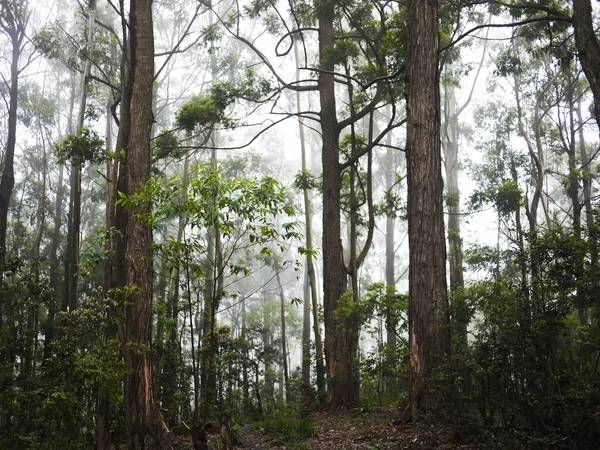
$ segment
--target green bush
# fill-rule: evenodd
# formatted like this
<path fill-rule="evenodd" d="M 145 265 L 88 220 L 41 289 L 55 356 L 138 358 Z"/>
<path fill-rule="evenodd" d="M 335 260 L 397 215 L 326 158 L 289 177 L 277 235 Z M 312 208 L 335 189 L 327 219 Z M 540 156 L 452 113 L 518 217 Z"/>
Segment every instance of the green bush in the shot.
<path fill-rule="evenodd" d="M 273 439 L 278 444 L 283 445 L 287 448 L 300 450 L 306 448 L 302 441 L 315 436 L 315 430 L 311 422 L 308 418 L 300 416 L 299 412 L 291 408 L 278 411 L 275 414 L 264 417 L 259 426 L 265 430 Z"/>

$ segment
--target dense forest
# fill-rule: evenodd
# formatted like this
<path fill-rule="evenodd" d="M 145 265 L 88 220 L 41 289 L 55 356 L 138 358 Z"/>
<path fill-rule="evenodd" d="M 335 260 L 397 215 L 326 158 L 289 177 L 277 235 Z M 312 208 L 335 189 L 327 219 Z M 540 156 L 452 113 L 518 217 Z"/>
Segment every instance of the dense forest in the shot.
<path fill-rule="evenodd" d="M 246 442 L 246 448 L 596 448 L 600 439 L 600 288 L 599 235 L 600 13 L 589 0 L 128 0 L 0 0 L 0 91 L 2 95 L 0 185 L 0 449 L 119 449 L 231 448 Z"/>

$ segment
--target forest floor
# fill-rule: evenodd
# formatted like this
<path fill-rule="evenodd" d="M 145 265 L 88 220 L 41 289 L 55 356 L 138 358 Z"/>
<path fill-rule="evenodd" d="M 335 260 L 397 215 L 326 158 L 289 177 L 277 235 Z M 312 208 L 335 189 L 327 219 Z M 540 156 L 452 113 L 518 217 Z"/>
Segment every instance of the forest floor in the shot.
<path fill-rule="evenodd" d="M 470 450 L 481 449 L 548 449 L 552 448 L 569 449 L 578 448 L 571 442 L 562 440 L 542 439 L 535 439 L 510 433 L 495 435 L 487 433 L 481 434 L 481 430 L 476 426 L 452 427 L 421 423 L 406 423 L 400 410 L 380 408 L 372 410 L 367 413 L 354 412 L 344 413 L 334 413 L 314 412 L 309 417 L 315 429 L 315 437 L 287 446 L 279 444 L 262 430 L 246 424 L 239 436 L 239 444 L 235 449 L 256 450 L 354 450 L 429 449 L 433 450 L 462 449 Z M 221 450 L 221 444 L 218 433 L 209 436 L 209 450 Z M 181 436 L 179 449 L 191 449 L 191 439 L 185 445 L 182 439 L 189 439 Z"/>

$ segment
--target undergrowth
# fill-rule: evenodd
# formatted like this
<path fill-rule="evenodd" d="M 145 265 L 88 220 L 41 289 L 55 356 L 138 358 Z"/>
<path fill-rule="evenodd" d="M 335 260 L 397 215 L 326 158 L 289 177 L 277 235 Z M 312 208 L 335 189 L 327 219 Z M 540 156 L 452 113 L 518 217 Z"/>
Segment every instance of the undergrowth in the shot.
<path fill-rule="evenodd" d="M 305 450 L 306 444 L 302 441 L 315 436 L 315 430 L 310 420 L 305 417 L 300 417 L 298 410 L 286 409 L 265 417 L 259 422 L 259 426 L 272 438 L 275 443 L 285 446 L 287 448 L 295 450 Z"/>

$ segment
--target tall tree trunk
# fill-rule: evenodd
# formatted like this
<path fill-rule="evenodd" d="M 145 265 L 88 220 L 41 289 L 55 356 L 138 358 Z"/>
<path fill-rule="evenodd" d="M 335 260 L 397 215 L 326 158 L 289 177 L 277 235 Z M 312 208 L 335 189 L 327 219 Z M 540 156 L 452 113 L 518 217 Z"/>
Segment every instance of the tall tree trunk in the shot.
<path fill-rule="evenodd" d="M 445 170 L 447 187 L 446 187 L 448 215 L 447 231 L 449 251 L 450 289 L 454 291 L 464 287 L 464 281 L 462 263 L 462 241 L 460 233 L 460 197 L 458 181 L 459 164 L 458 159 L 458 114 L 454 87 L 450 82 L 445 88 L 445 117 L 443 143 Z M 469 314 L 463 299 L 457 297 L 452 306 L 456 334 L 455 338 L 456 347 L 459 352 L 466 350 L 468 346 L 467 331 L 469 320 Z"/>
<path fill-rule="evenodd" d="M 18 102 L 19 62 L 22 50 L 22 46 L 25 35 L 25 24 L 21 22 L 21 18 L 16 6 L 7 6 L 6 19 L 2 25 L 2 29 L 8 36 L 12 47 L 11 52 L 8 121 L 7 139 L 5 147 L 2 176 L 0 182 L 0 263 L 4 263 L 6 254 L 6 238 L 8 223 L 8 213 L 9 205 L 14 185 L 14 158 L 16 143 L 17 114 Z"/>
<path fill-rule="evenodd" d="M 387 212 L 386 218 L 385 253 L 385 276 L 387 291 L 389 292 L 395 288 L 395 223 L 393 213 L 390 208 Z M 386 343 L 388 350 L 388 364 L 390 368 L 397 366 L 397 360 L 396 349 L 397 341 L 396 330 L 397 324 L 393 317 L 392 311 L 389 311 L 386 320 Z M 388 147 L 386 155 L 385 175 L 386 185 L 386 190 L 391 193 L 394 183 L 394 160 L 393 151 L 391 147 L 391 131 L 386 138 Z M 387 377 L 385 381 L 388 392 L 392 395 L 396 395 L 398 391 L 398 381 L 395 375 Z"/>
<path fill-rule="evenodd" d="M 216 349 L 216 338 L 213 332 L 216 326 L 216 313 L 221 299 L 223 278 L 222 258 L 218 225 L 217 223 L 213 223 L 208 226 L 207 233 L 207 258 L 205 266 L 204 295 L 204 306 L 202 332 L 202 353 L 201 378 L 200 383 L 203 391 L 201 400 L 202 406 L 202 426 L 207 425 L 209 406 L 216 403 L 216 374 L 213 366 Z M 211 158 L 211 170 L 217 170 L 218 165 L 216 148 L 218 140 L 218 136 L 215 130 L 211 136 L 213 147 Z"/>
<path fill-rule="evenodd" d="M 575 236 L 578 240 L 582 237 L 581 219 L 582 205 L 579 198 L 580 194 L 577 140 L 576 119 L 575 121 L 576 111 L 575 102 L 573 96 L 573 79 L 569 73 L 567 80 L 569 84 L 567 90 L 565 99 L 568 106 L 568 124 L 565 124 L 569 133 L 566 150 L 568 157 L 568 178 L 567 193 L 571 201 L 571 205 L 573 224 L 573 229 Z M 586 295 L 585 291 L 582 287 L 578 287 L 576 295 L 577 311 L 580 322 L 585 325 L 588 321 L 588 309 L 586 303 Z M 581 254 L 575 268 L 577 278 L 580 279 L 583 275 L 586 256 L 585 254 Z"/>
<path fill-rule="evenodd" d="M 40 194 L 37 216 L 37 226 L 32 251 L 32 256 L 34 267 L 34 275 L 35 283 L 38 284 L 40 280 L 40 248 L 45 225 L 46 211 L 47 168 L 47 156 L 46 145 L 43 126 L 38 122 L 40 141 L 43 150 L 42 155 L 42 172 L 41 174 L 42 190 Z M 37 355 L 38 329 L 38 306 L 33 304 L 28 307 L 27 329 L 25 359 L 25 379 L 31 379 L 35 378 Z"/>
<path fill-rule="evenodd" d="M 127 242 L 125 258 L 128 291 L 125 318 L 125 394 L 124 398 L 125 414 L 130 450 L 173 449 L 167 426 L 164 421 L 153 390 L 150 357 L 150 348 L 152 332 L 152 273 L 152 230 L 146 221 L 137 219 L 136 215 L 148 213 L 150 204 L 139 206 L 127 214 Z M 152 105 L 154 65 L 154 51 L 152 9 L 152 0 L 130 0 L 130 22 L 131 64 L 128 81 L 130 93 L 130 127 L 126 142 L 127 155 L 126 174 L 128 196 L 141 193 L 150 177 L 151 162 L 150 139 L 153 120 Z"/>
<path fill-rule="evenodd" d="M 577 125 L 579 137 L 579 148 L 581 164 L 581 170 L 583 181 L 583 198 L 585 210 L 586 224 L 588 231 L 588 239 L 590 259 L 590 264 L 592 272 L 596 271 L 598 264 L 598 245 L 596 237 L 595 222 L 591 198 L 592 188 L 592 176 L 590 172 L 590 157 L 587 152 L 586 148 L 583 125 L 584 125 L 581 108 L 581 101 L 578 101 L 577 108 Z M 596 293 L 600 287 L 600 283 L 595 277 L 591 284 L 591 293 Z M 600 311 L 600 300 L 594 305 L 596 317 Z"/>
<path fill-rule="evenodd" d="M 318 7 L 319 15 L 319 49 L 322 71 L 319 76 L 320 112 L 322 135 L 323 205 L 323 297 L 325 332 L 325 352 L 327 367 L 327 381 L 328 389 L 326 403 L 327 409 L 352 408 L 357 406 L 359 395 L 354 368 L 358 338 L 358 334 L 349 333 L 340 326 L 336 311 L 340 299 L 346 290 L 346 270 L 343 259 L 343 249 L 341 239 L 341 211 L 340 196 L 341 188 L 339 154 L 339 132 L 336 114 L 335 85 L 333 73 L 334 65 L 325 59 L 326 50 L 334 44 L 334 33 L 333 20 L 335 4 L 332 0 L 321 0 Z"/>
<path fill-rule="evenodd" d="M 109 295 L 108 291 L 112 288 L 112 270 L 111 263 L 113 259 L 112 254 L 112 238 L 115 221 L 116 192 L 113 188 L 116 184 L 117 180 L 113 178 L 113 164 L 117 164 L 114 158 L 111 160 L 107 160 L 106 166 L 107 194 L 105 214 L 105 251 L 107 255 L 104 265 L 104 284 L 105 296 Z M 99 393 L 98 404 L 98 410 L 96 420 L 96 446 L 97 450 L 105 450 L 109 448 L 110 444 L 110 401 Z M 112 150 L 112 142 L 111 109 L 114 99 L 112 95 L 108 95 L 106 106 L 106 124 L 105 135 L 106 150 L 108 155 Z M 111 329 L 105 333 L 103 337 L 105 344 L 110 339 L 114 338 L 116 333 Z M 111 311 L 108 318 L 113 316 Z"/>
<path fill-rule="evenodd" d="M 202 399 L 202 427 L 207 423 L 209 406 L 215 404 L 217 383 L 215 368 L 213 366 L 216 341 L 213 332 L 216 326 L 216 314 L 223 290 L 218 288 L 223 282 L 222 258 L 220 244 L 220 236 L 217 223 L 208 225 L 207 234 L 207 258 L 205 270 L 204 309 L 202 332 L 202 350 L 203 356 L 201 368 L 201 384 L 203 392 Z M 212 170 L 217 170 L 218 164 L 217 148 L 219 139 L 218 131 L 213 130 L 211 134 L 212 148 L 210 161 Z M 210 55 L 211 73 L 211 83 L 215 85 L 218 76 L 216 52 L 213 47 Z M 212 26 L 214 19 L 211 10 L 208 18 Z M 212 8 L 212 0 L 207 2 Z"/>
<path fill-rule="evenodd" d="M 66 255 L 69 260 L 69 269 L 65 276 L 65 280 L 68 285 L 66 289 L 68 297 L 67 301 L 69 309 L 72 313 L 77 307 L 77 290 L 79 266 L 79 251 L 81 220 L 81 180 L 83 160 L 80 154 L 72 155 L 71 162 L 71 206 L 68 237 L 70 252 Z M 79 110 L 76 132 L 79 136 L 84 125 L 85 114 L 89 81 L 91 66 L 91 54 L 93 49 L 94 19 L 93 8 L 89 15 L 87 32 L 88 36 L 86 51 L 86 56 L 82 78 L 81 92 Z"/>
<path fill-rule="evenodd" d="M 306 286 L 304 300 L 303 358 L 302 369 L 303 376 L 304 395 L 308 397 L 310 390 L 310 307 L 312 298 L 312 304 L 315 344 L 317 391 L 321 399 L 325 399 L 325 374 L 320 322 L 318 312 L 318 293 L 313 256 L 311 194 L 308 186 L 303 186 L 303 193 L 305 224 L 306 244 L 307 251 L 306 258 Z M 304 121 L 300 117 L 298 122 L 301 148 L 302 170 L 303 174 L 308 174 Z M 299 61 L 297 39 L 294 39 L 294 48 L 296 71 L 296 80 L 299 81 Z M 300 92 L 296 90 L 296 105 L 297 113 L 301 112 Z"/>
<path fill-rule="evenodd" d="M 57 309 L 61 296 L 61 292 L 59 286 L 59 267 L 58 246 L 61 238 L 60 231 L 62 224 L 62 217 L 64 193 L 64 185 L 63 180 L 64 166 L 60 164 L 58 176 L 58 183 L 56 189 L 55 210 L 54 225 L 50 247 L 50 253 L 49 284 L 50 288 L 54 293 L 53 297 L 50 301 L 46 323 L 44 327 L 44 353 L 43 360 L 45 364 L 51 356 L 52 352 L 52 344 L 55 334 L 55 321 Z"/>
<path fill-rule="evenodd" d="M 590 0 L 573 0 L 573 24 L 578 57 L 586 77 L 591 88 L 594 99 L 594 111 L 597 124 L 600 128 L 600 47 L 592 19 L 592 6 Z"/>
<path fill-rule="evenodd" d="M 407 116 L 407 143 L 406 147 L 408 188 L 409 267 L 409 314 L 410 380 L 409 387 L 411 411 L 414 418 L 418 418 L 423 413 L 440 409 L 443 405 L 443 390 L 433 385 L 436 372 L 447 362 L 450 356 L 450 337 L 446 277 L 446 246 L 444 234 L 443 199 L 443 187 L 440 140 L 440 105 L 438 55 L 438 4 L 436 0 L 408 0 L 408 21 Z"/>

